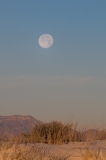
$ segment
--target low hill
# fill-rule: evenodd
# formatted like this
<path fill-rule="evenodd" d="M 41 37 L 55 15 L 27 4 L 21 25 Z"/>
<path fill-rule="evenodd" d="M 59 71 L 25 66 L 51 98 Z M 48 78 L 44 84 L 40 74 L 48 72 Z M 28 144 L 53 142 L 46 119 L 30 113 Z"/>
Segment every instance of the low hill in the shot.
<path fill-rule="evenodd" d="M 28 133 L 30 130 L 31 129 L 35 126 L 33 125 L 39 124 L 43 123 L 42 122 L 36 119 L 29 115 L 27 116 L 18 115 L 15 115 L 11 116 L 0 116 L 0 135 L 2 136 L 11 135 L 9 134 L 14 134 L 16 135 L 23 132 L 26 133 Z"/>

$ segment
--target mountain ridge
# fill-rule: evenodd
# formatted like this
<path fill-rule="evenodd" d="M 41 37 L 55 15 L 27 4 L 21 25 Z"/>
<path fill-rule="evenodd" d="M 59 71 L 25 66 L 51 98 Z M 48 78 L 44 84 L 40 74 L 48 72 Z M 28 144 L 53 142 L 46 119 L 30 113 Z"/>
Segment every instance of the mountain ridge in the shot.
<path fill-rule="evenodd" d="M 5 116 L 1 116 L 0 114 L 0 135 L 3 136 L 7 136 L 12 134 L 16 135 L 22 133 L 27 133 L 35 126 L 33 125 L 38 125 L 42 123 L 41 121 L 36 119 L 30 115 L 22 116 L 24 115 L 17 115 Z"/>

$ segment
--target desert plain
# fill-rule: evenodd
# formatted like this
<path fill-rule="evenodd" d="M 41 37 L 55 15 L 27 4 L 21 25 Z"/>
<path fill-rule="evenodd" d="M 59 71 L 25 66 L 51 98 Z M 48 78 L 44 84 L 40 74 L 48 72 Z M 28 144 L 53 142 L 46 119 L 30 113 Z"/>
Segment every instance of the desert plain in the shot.
<path fill-rule="evenodd" d="M 3 143 L 0 144 L 0 160 L 106 160 L 106 141 L 104 140 L 101 141 L 89 142 L 72 142 L 68 144 L 59 145 L 55 145 L 39 143 L 33 144 L 29 143 L 25 144 Z"/>
<path fill-rule="evenodd" d="M 77 127 L 77 123 L 70 122 L 65 124 L 59 121 L 55 121 L 47 123 L 44 123 L 28 115 L 29 116 L 12 115 L 14 116 L 0 116 L 0 160 L 106 160 L 106 133 L 105 128 L 101 129 L 102 128 L 83 130 L 78 130 Z"/>

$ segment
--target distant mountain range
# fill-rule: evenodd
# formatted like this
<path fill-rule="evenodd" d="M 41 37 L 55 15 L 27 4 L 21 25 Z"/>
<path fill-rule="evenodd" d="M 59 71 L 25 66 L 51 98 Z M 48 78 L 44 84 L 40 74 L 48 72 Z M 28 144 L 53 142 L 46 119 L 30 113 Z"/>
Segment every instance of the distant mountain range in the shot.
<path fill-rule="evenodd" d="M 42 122 L 36 119 L 29 115 L 27 116 L 18 115 L 14 115 L 12 116 L 0 116 L 0 135 L 3 136 L 9 135 L 12 134 L 16 135 L 23 132 L 24 133 L 28 133 L 30 130 L 31 129 L 35 126 L 33 125 L 39 124 L 43 123 Z"/>

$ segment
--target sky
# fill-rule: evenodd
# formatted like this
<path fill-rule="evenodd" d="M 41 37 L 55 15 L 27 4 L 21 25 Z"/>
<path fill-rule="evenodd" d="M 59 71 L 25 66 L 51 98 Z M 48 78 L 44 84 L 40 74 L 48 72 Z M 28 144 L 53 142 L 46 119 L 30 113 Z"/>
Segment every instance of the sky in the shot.
<path fill-rule="evenodd" d="M 84 124 L 90 124 L 99 123 L 103 120 L 106 124 L 106 44 L 106 0 L 91 0 L 87 1 L 83 0 L 30 0 L 1 0 L 0 3 L 0 115 L 31 115 L 37 119 L 46 122 L 56 120 L 69 121 L 73 116 L 75 120 Z M 39 37 L 43 34 L 48 34 L 52 35 L 54 42 L 50 48 L 41 48 L 38 42 Z"/>

